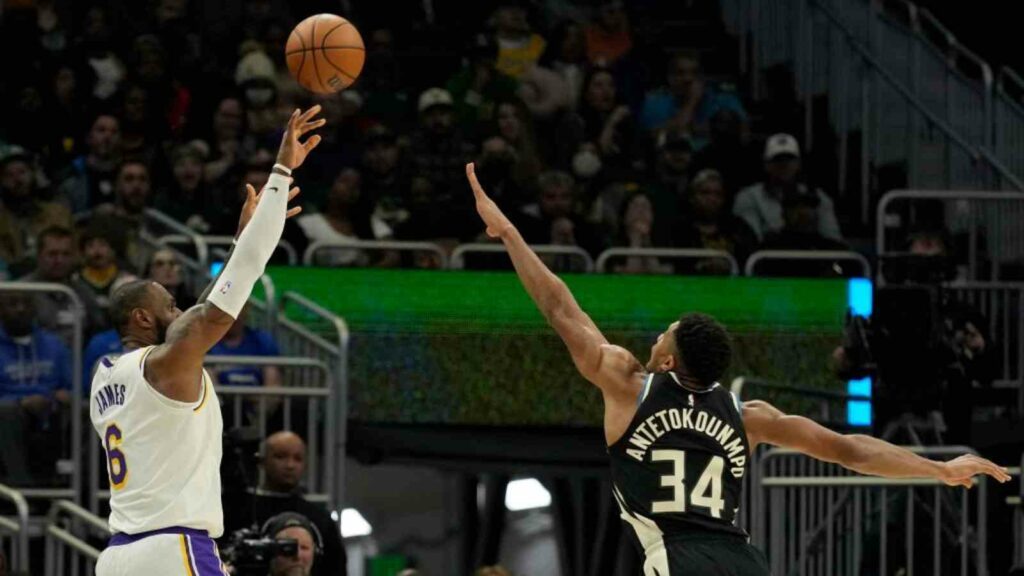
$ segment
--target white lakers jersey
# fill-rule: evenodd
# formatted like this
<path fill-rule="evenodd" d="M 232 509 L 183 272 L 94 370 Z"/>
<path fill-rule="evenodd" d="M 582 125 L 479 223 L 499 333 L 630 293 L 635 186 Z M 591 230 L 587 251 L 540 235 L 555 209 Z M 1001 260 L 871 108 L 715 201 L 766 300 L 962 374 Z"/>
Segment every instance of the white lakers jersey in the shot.
<path fill-rule="evenodd" d="M 102 359 L 92 381 L 90 405 L 91 420 L 105 451 L 111 490 L 109 526 L 113 532 L 132 534 L 171 527 L 181 527 L 207 531 L 213 539 L 223 534 L 220 474 L 223 423 L 219 404 L 209 375 L 203 370 L 201 399 L 194 403 L 179 402 L 166 397 L 147 383 L 143 373 L 144 362 L 152 346 L 127 353 L 114 360 Z"/>

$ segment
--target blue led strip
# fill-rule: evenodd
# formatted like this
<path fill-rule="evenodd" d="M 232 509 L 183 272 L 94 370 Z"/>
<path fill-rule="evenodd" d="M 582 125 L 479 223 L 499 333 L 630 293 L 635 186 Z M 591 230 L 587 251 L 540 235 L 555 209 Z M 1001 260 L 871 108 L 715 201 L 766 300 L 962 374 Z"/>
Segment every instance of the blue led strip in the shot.
<path fill-rule="evenodd" d="M 872 391 L 872 381 L 871 376 L 849 381 L 847 385 L 847 393 L 852 396 L 866 397 L 864 400 L 847 400 L 847 423 L 852 426 L 859 426 L 868 427 L 872 425 L 872 406 L 870 398 Z M 854 315 L 867 317 L 873 313 L 873 287 L 870 280 L 863 278 L 849 279 L 847 289 L 848 307 Z"/>

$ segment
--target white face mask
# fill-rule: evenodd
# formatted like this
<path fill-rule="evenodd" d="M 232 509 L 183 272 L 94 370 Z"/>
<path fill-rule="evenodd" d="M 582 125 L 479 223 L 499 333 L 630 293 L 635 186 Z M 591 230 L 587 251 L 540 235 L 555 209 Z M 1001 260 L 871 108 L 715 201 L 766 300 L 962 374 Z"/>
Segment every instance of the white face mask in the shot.
<path fill-rule="evenodd" d="M 572 161 L 572 169 L 576 176 L 583 179 L 589 179 L 596 175 L 601 169 L 602 165 L 600 157 L 595 153 L 589 150 L 583 150 L 576 153 Z"/>

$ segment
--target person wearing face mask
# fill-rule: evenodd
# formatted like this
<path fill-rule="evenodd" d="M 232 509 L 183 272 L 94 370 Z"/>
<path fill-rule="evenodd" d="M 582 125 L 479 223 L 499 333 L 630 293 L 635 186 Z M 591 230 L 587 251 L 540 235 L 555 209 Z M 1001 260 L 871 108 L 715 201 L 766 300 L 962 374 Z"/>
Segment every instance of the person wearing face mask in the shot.
<path fill-rule="evenodd" d="M 34 326 L 34 303 L 30 294 L 5 292 L 0 299 L 0 440 L 5 448 L 0 453 L 0 465 L 4 466 L 0 478 L 2 482 L 23 485 L 32 482 L 33 476 L 39 479 L 53 477 L 52 469 L 47 470 L 47 465 L 53 462 L 41 457 L 26 458 L 28 454 L 39 454 L 37 442 L 49 436 L 46 432 L 56 424 L 51 417 L 70 402 L 71 376 L 71 353 L 57 335 Z"/>

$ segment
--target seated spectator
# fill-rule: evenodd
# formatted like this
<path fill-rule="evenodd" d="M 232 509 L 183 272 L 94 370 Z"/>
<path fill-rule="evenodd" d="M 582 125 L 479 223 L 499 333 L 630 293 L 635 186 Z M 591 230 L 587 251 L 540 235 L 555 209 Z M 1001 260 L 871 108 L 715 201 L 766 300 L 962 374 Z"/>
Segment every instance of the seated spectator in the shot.
<path fill-rule="evenodd" d="M 50 227 L 40 233 L 37 241 L 38 251 L 36 270 L 18 279 L 23 282 L 40 282 L 61 284 L 71 289 L 76 295 L 84 308 L 84 314 L 81 318 L 84 339 L 93 333 L 106 329 L 108 325 L 106 316 L 96 300 L 92 291 L 81 279 L 74 275 L 76 261 L 74 247 L 74 235 L 70 229 L 61 227 Z M 71 343 L 72 339 L 73 321 L 69 307 L 69 300 L 64 294 L 50 293 L 36 294 L 35 301 L 36 321 L 41 328 L 61 334 L 65 342 Z"/>
<path fill-rule="evenodd" d="M 692 169 L 694 172 L 706 169 L 713 169 L 721 174 L 729 197 L 733 198 L 739 190 L 754 183 L 760 178 L 762 169 L 758 153 L 754 146 L 746 141 L 746 130 L 743 117 L 732 108 L 721 108 L 710 118 L 710 142 L 694 156 Z"/>
<path fill-rule="evenodd" d="M 83 354 L 83 391 L 90 390 L 93 377 L 97 363 L 106 355 L 119 355 L 125 350 L 120 337 L 116 329 L 112 328 L 95 334 L 89 341 Z"/>
<path fill-rule="evenodd" d="M 206 184 L 204 176 L 204 164 L 209 153 L 207 145 L 198 139 L 176 147 L 171 155 L 173 181 L 155 198 L 154 207 L 169 216 L 201 234 L 208 234 L 212 226 L 212 218 L 210 204 L 213 200 L 212 192 Z"/>
<path fill-rule="evenodd" d="M 238 213 L 245 200 L 247 191 L 246 185 L 250 185 L 257 191 L 261 190 L 269 178 L 274 159 L 273 154 L 261 148 L 249 158 L 247 163 L 241 165 L 239 170 L 231 175 L 230 184 L 226 184 L 224 188 L 215 191 L 216 202 L 211 211 L 211 216 L 213 223 L 212 233 L 216 235 L 233 236 L 237 234 L 238 228 Z"/>
<path fill-rule="evenodd" d="M 569 93 L 569 109 L 574 110 L 579 103 L 587 64 L 586 42 L 583 26 L 577 22 L 569 20 L 564 20 L 557 25 L 551 35 L 551 41 L 540 61 L 541 65 L 553 71 L 561 77 L 568 87 Z"/>
<path fill-rule="evenodd" d="M 489 36 L 477 35 L 468 50 L 468 63 L 446 82 L 446 88 L 452 97 L 454 110 L 459 127 L 465 134 L 475 135 L 479 126 L 492 120 L 496 102 L 516 97 L 519 82 L 496 68 L 498 52 L 497 46 Z"/>
<path fill-rule="evenodd" d="M 221 99 L 217 106 L 213 116 L 212 125 L 212 132 L 206 141 L 210 156 L 204 166 L 203 173 L 205 181 L 215 185 L 234 171 L 242 160 L 243 137 L 245 130 L 246 114 L 241 100 L 234 96 L 228 96 Z"/>
<path fill-rule="evenodd" d="M 374 217 L 393 228 L 409 217 L 403 186 L 403 170 L 401 150 L 394 132 L 382 125 L 377 125 L 370 128 L 364 136 L 364 147 L 362 156 L 361 187 L 367 201 L 375 203 Z"/>
<path fill-rule="evenodd" d="M 277 344 L 268 332 L 246 326 L 250 307 L 246 305 L 223 338 L 209 351 L 208 356 L 248 356 L 271 357 L 280 355 Z M 274 366 L 232 366 L 216 365 L 211 371 L 214 375 L 214 379 L 219 385 L 280 387 L 282 383 L 280 370 Z"/>
<path fill-rule="evenodd" d="M 755 248 L 757 242 L 756 237 L 744 221 L 729 212 L 727 197 L 722 176 L 714 170 L 704 170 L 697 173 L 686 189 L 688 206 L 685 214 L 675 228 L 674 246 L 681 248 L 694 248 L 722 250 L 732 255 L 740 266 Z M 720 259 L 703 259 L 695 262 L 687 260 L 676 269 L 683 273 L 701 273 L 728 274 L 730 270 L 727 261 Z"/>
<path fill-rule="evenodd" d="M 320 241 L 346 244 L 354 241 L 391 239 L 393 231 L 382 219 L 375 215 L 372 202 L 364 197 L 361 191 L 361 176 L 355 169 L 346 168 L 337 175 L 321 212 L 301 215 L 295 220 L 301 236 L 300 241 L 293 242 L 297 250 L 304 252 L 306 246 Z M 341 250 L 333 249 L 320 251 L 315 263 L 320 266 L 366 266 L 372 263 L 379 266 L 397 264 L 397 256 L 384 257 L 383 252 L 367 252 L 350 249 Z"/>
<path fill-rule="evenodd" d="M 197 299 L 190 291 L 187 285 L 181 262 L 173 250 L 164 248 L 153 252 L 143 271 L 143 276 L 158 283 L 165 288 L 170 295 L 174 297 L 177 307 L 182 310 L 186 310 L 196 304 Z"/>
<path fill-rule="evenodd" d="M 144 270 L 151 253 L 148 246 L 142 243 L 139 238 L 145 228 L 145 210 L 149 207 L 151 196 L 151 182 L 149 167 L 139 160 L 127 160 L 118 167 L 115 183 L 114 202 L 99 206 L 94 210 L 94 214 L 113 219 L 119 230 L 124 236 L 125 245 L 123 255 L 130 267 L 135 270 Z"/>
<path fill-rule="evenodd" d="M 475 160 L 476 171 L 480 180 L 488 189 L 494 191 L 491 197 L 503 210 L 515 212 L 534 196 L 532 192 L 536 182 L 536 174 L 532 179 L 524 177 L 523 170 L 520 166 L 520 157 L 515 149 L 502 136 L 493 136 L 483 142 L 479 158 Z"/>
<path fill-rule="evenodd" d="M 710 120 L 719 109 L 732 109 L 745 121 L 746 113 L 739 99 L 732 92 L 707 84 L 702 74 L 700 60 L 696 53 L 684 52 L 672 57 L 668 62 L 666 78 L 667 87 L 655 90 L 646 95 L 639 122 L 645 130 L 652 131 L 672 129 L 689 133 L 693 139 L 696 151 L 702 149 L 708 140 Z"/>
<path fill-rule="evenodd" d="M 46 430 L 61 428 L 52 421 L 54 415 L 69 404 L 71 387 L 71 356 L 67 347 L 58 336 L 33 326 L 34 311 L 33 299 L 29 294 L 4 293 L 0 301 L 0 437 L 4 446 L 0 453 L 0 461 L 5 471 L 4 482 L 23 485 L 36 481 L 49 481 L 54 475 L 51 466 L 60 452 L 59 446 L 46 446 L 53 441 L 53 434 L 46 434 Z M 49 454 L 53 457 L 34 456 L 26 460 L 28 454 Z"/>
<path fill-rule="evenodd" d="M 629 20 L 624 11 L 624 6 L 622 0 L 603 0 L 600 5 L 597 19 L 586 27 L 585 33 L 587 58 L 591 64 L 603 66 L 611 66 L 628 54 L 632 48 L 632 40 Z"/>
<path fill-rule="evenodd" d="M 302 438 L 292 432 L 282 431 L 270 435 L 265 441 L 261 451 L 262 481 L 260 486 L 243 491 L 237 490 L 225 491 L 223 495 L 224 509 L 235 513 L 225 515 L 225 535 L 229 535 L 242 528 L 262 526 L 271 518 L 279 514 L 290 512 L 301 514 L 316 526 L 323 538 L 323 553 L 312 573 L 318 576 L 345 574 L 346 568 L 345 552 L 337 522 L 332 519 L 330 513 L 321 505 L 307 501 L 300 486 L 305 471 L 306 455 L 306 446 Z"/>
<path fill-rule="evenodd" d="M 841 241 L 841 235 L 831 199 L 818 189 L 811 189 L 799 180 L 801 168 L 800 148 L 795 138 L 788 134 L 775 134 L 766 141 L 764 152 L 765 180 L 742 190 L 737 196 L 733 208 L 734 213 L 745 220 L 758 237 L 763 240 L 772 233 L 781 232 L 784 226 L 783 213 L 783 199 L 788 195 L 794 198 L 809 195 L 817 198 L 816 207 L 813 223 L 820 236 L 835 241 Z"/>
<path fill-rule="evenodd" d="M 538 144 L 534 130 L 533 121 L 528 109 L 520 100 L 512 99 L 498 102 L 496 109 L 496 117 L 492 135 L 499 136 L 512 148 L 514 162 L 511 167 L 510 174 L 512 181 L 521 189 L 527 189 L 531 183 L 535 181 L 543 167 L 538 148 Z"/>
<path fill-rule="evenodd" d="M 109 307 L 109 298 L 113 290 L 125 283 L 135 279 L 134 275 L 123 268 L 119 262 L 125 243 L 124 238 L 115 228 L 118 222 L 101 217 L 92 219 L 88 228 L 81 233 L 79 240 L 79 248 L 83 258 L 83 264 L 77 275 L 93 293 L 100 308 L 106 311 Z"/>
<path fill-rule="evenodd" d="M 546 43 L 543 37 L 533 32 L 527 17 L 526 8 L 521 0 L 502 0 L 491 20 L 495 32 L 494 36 L 498 49 L 496 69 L 513 78 L 519 78 L 538 62 L 545 49 Z"/>
<path fill-rule="evenodd" d="M 43 201 L 36 188 L 31 156 L 23 149 L 17 146 L 12 146 L 1 152 L 0 161 L 0 259 L 6 261 L 12 275 L 31 270 L 31 260 L 36 254 L 36 239 L 42 230 L 56 226 L 71 227 L 71 215 L 65 206 L 57 203 Z"/>
<path fill-rule="evenodd" d="M 280 554 L 270 560 L 269 576 L 309 576 L 313 574 L 314 567 L 319 566 L 317 555 L 321 546 L 322 536 L 319 530 L 305 516 L 296 513 L 286 512 L 273 517 L 267 521 L 263 528 L 261 536 L 276 540 L 294 540 L 298 546 L 295 556 L 288 556 Z"/>
<path fill-rule="evenodd" d="M 101 113 L 93 120 L 86 142 L 87 152 L 74 160 L 59 182 L 58 192 L 62 200 L 66 201 L 74 214 L 82 213 L 100 204 L 113 201 L 115 172 L 120 160 L 120 131 L 118 119 L 112 115 Z"/>
<path fill-rule="evenodd" d="M 619 101 L 615 78 L 609 68 L 595 67 L 588 71 L 583 84 L 583 101 L 577 113 L 566 115 L 558 130 L 559 138 L 556 151 L 557 166 L 571 166 L 579 174 L 583 172 L 603 172 L 610 179 L 620 178 L 631 172 L 636 155 L 637 136 L 630 109 Z M 599 168 L 584 171 L 580 164 L 586 161 L 580 158 L 588 152 L 597 154 Z"/>
<path fill-rule="evenodd" d="M 653 203 L 645 192 L 635 192 L 623 201 L 620 231 L 617 245 L 640 249 L 668 245 L 665 238 L 654 239 L 658 234 L 665 235 L 668 231 L 656 225 Z M 640 274 L 663 274 L 672 272 L 671 266 L 661 263 L 657 258 L 648 256 L 628 256 L 623 264 L 613 266 L 614 271 L 621 273 Z"/>
<path fill-rule="evenodd" d="M 557 171 L 549 171 L 541 174 L 538 180 L 539 193 L 537 203 L 526 206 L 520 214 L 519 228 L 528 244 L 548 244 L 570 246 L 578 246 L 595 257 L 603 248 L 603 242 L 600 234 L 595 227 L 575 213 L 576 201 L 575 181 L 568 173 Z M 579 258 L 555 256 L 541 256 L 561 271 L 582 270 Z"/>
<path fill-rule="evenodd" d="M 474 146 L 465 140 L 455 124 L 452 97 L 447 91 L 439 88 L 430 88 L 421 94 L 418 107 L 420 115 L 421 129 L 414 135 L 410 148 L 410 156 L 414 172 L 429 179 L 434 189 L 433 208 L 442 211 L 436 214 L 441 229 L 457 239 L 475 236 L 475 226 L 471 227 L 473 209 L 472 196 L 465 193 L 465 165 L 473 158 Z"/>
<path fill-rule="evenodd" d="M 659 135 L 655 143 L 654 177 L 647 187 L 656 213 L 678 215 L 687 211 L 688 201 L 684 196 L 687 188 L 692 158 L 692 142 L 686 134 L 678 131 L 670 130 Z"/>
<path fill-rule="evenodd" d="M 782 200 L 783 226 L 781 230 L 767 235 L 759 250 L 846 250 L 847 246 L 843 242 L 824 236 L 819 227 L 820 199 L 815 192 L 805 189 L 796 188 L 786 191 Z"/>
<path fill-rule="evenodd" d="M 368 118 L 402 132 L 411 130 L 413 126 L 409 125 L 414 98 L 410 93 L 407 83 L 403 83 L 402 62 L 395 47 L 396 41 L 393 29 L 383 27 L 370 31 L 365 63 L 359 88 L 365 94 L 364 113 Z M 450 82 L 447 87 L 459 103 L 460 100 Z"/>

